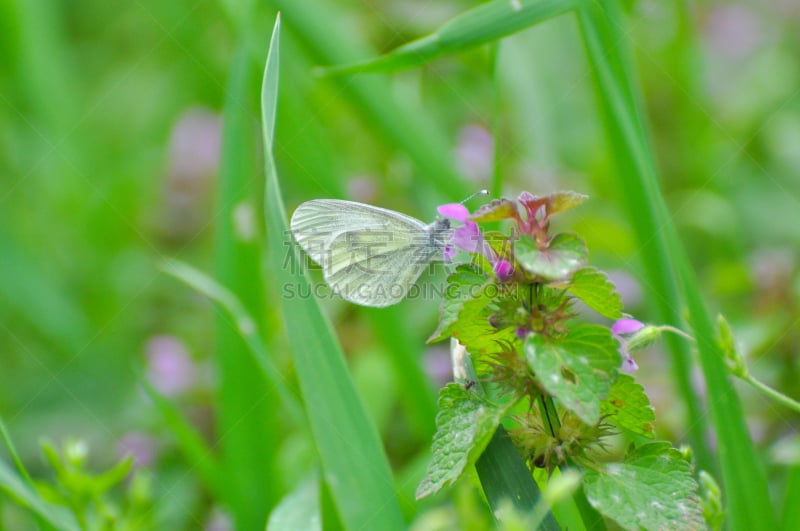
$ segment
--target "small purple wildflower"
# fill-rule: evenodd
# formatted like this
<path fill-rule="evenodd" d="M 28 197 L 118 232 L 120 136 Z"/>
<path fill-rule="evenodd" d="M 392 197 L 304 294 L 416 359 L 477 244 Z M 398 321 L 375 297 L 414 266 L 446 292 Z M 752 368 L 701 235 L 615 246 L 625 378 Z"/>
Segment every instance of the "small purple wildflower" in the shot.
<path fill-rule="evenodd" d="M 619 352 L 623 359 L 621 370 L 626 373 L 631 374 L 638 370 L 638 366 L 632 357 L 628 348 L 625 336 L 632 334 L 642 329 L 645 325 L 639 321 L 634 319 L 624 318 L 616 321 L 611 328 L 611 332 L 620 345 Z"/>
<path fill-rule="evenodd" d="M 513 264 L 504 259 L 500 259 L 494 264 L 493 268 L 494 272 L 498 279 L 502 281 L 508 280 L 512 277 L 513 273 Z"/>
<path fill-rule="evenodd" d="M 470 220 L 471 214 L 465 206 L 459 203 L 452 203 L 439 206 L 437 210 L 439 214 L 445 217 L 462 223 L 462 225 L 453 229 L 450 239 L 442 250 L 445 261 L 450 261 L 457 255 L 457 249 L 461 249 L 467 253 L 481 255 L 490 263 L 497 278 L 502 281 L 508 281 L 513 275 L 514 271 L 513 264 L 500 256 L 485 239 L 477 223 Z"/>
<path fill-rule="evenodd" d="M 483 236 L 477 224 L 471 221 L 466 221 L 464 225 L 455 229 L 451 237 L 451 242 L 468 253 L 481 253 L 484 242 Z"/>
<path fill-rule="evenodd" d="M 470 212 L 463 204 L 457 203 L 451 203 L 449 204 L 442 205 L 437 208 L 437 212 L 442 216 L 451 219 L 464 223 L 470 218 Z"/>
<path fill-rule="evenodd" d="M 623 334 L 631 334 L 636 332 L 645 326 L 644 324 L 637 320 L 633 319 L 624 318 L 618 320 L 612 325 L 611 330 L 612 334 L 616 336 Z"/>

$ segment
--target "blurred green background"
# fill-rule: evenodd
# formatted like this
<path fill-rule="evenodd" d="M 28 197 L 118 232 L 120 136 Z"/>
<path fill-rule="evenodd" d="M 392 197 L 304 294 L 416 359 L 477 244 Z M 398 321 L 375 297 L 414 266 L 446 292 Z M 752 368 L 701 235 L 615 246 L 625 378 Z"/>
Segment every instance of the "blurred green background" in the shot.
<path fill-rule="evenodd" d="M 590 195 L 592 200 L 558 222 L 586 238 L 593 264 L 611 271 L 630 313 L 646 321 L 651 310 L 631 230 L 617 205 L 627 190 L 619 189 L 597 109 L 592 75 L 573 16 L 564 15 L 495 44 L 390 75 L 320 78 L 313 67 L 368 58 L 434 30 L 440 23 L 480 2 L 461 0 L 290 0 L 254 3 L 249 17 L 235 1 L 0 0 L 0 412 L 32 473 L 47 476 L 37 443 L 42 436 L 58 441 L 74 435 L 90 442 L 92 463 L 102 469 L 125 451 L 134 451 L 140 466 L 153 471 L 158 528 L 195 528 L 226 520 L 223 501 L 207 494 L 178 450 L 168 425 L 137 386 L 138 370 L 186 414 L 214 449 L 220 448 L 220 366 L 212 303 L 159 271 L 160 259 L 174 256 L 212 274 L 219 265 L 219 172 L 223 105 L 236 49 L 243 46 L 254 63 L 263 61 L 275 11 L 283 10 L 282 74 L 275 150 L 287 208 L 318 197 L 349 197 L 432 220 L 436 207 L 491 185 L 493 172 L 502 173 L 504 194 L 570 189 Z M 800 327 L 800 32 L 800 10 L 789 0 L 765 3 L 705 3 L 689 8 L 681 3 L 627 2 L 629 25 L 663 191 L 712 310 L 725 312 L 743 342 L 755 375 L 798 399 Z M 447 349 L 423 344 L 437 319 L 437 301 L 407 301 L 387 311 L 367 311 L 336 301 L 324 301 L 350 361 L 354 379 L 384 439 L 391 463 L 400 471 L 428 448 L 432 426 L 422 411 L 432 411 L 435 387 L 448 377 Z M 752 435 L 775 482 L 783 481 L 774 466 L 796 458 L 796 416 L 740 386 Z M 664 354 L 655 347 L 638 360 L 640 378 L 656 407 L 658 435 L 681 443 L 687 430 L 682 408 L 673 398 Z M 272 497 L 286 492 L 305 474 L 312 449 L 274 410 L 274 449 L 281 462 Z M 265 273 L 251 282 L 255 304 L 265 305 L 261 327 L 277 362 L 290 375 L 292 370 L 276 305 L 280 290 Z M 394 369 L 397 350 L 422 366 L 431 380 L 422 406 L 404 405 L 403 376 Z M 258 144 L 257 76 L 251 80 L 250 110 L 253 146 Z M 249 165 L 255 189 L 262 178 L 260 162 Z M 237 223 L 255 223 L 245 211 Z"/>

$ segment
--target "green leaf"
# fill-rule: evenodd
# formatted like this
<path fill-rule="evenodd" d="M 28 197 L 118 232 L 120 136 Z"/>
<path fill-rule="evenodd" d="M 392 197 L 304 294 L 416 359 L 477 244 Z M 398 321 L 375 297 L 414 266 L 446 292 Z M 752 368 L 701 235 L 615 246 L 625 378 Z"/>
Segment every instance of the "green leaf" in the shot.
<path fill-rule="evenodd" d="M 391 71 L 423 64 L 438 56 L 446 54 L 460 52 L 485 43 L 491 42 L 573 9 L 575 2 L 571 0 L 497 0 L 480 5 L 449 20 L 434 33 L 404 45 L 385 55 L 369 61 L 324 69 L 325 73 L 332 74 Z"/>
<path fill-rule="evenodd" d="M 654 437 L 654 428 L 655 414 L 643 387 L 634 380 L 630 375 L 620 374 L 612 386 L 608 397 L 602 401 L 600 405 L 601 415 L 608 418 L 610 422 L 619 428 L 626 430 L 634 434 L 650 438 Z"/>
<path fill-rule="evenodd" d="M 560 280 L 568 278 L 571 274 L 583 266 L 588 254 L 583 240 L 576 235 L 567 233 L 557 234 L 550 242 L 545 249 L 539 249 L 533 239 L 524 234 L 516 243 L 515 250 L 517 261 L 529 274 L 552 280 Z"/>
<path fill-rule="evenodd" d="M 313 297 L 283 297 L 280 301 L 282 315 L 298 381 L 304 399 L 312 434 L 322 464 L 323 478 L 328 486 L 338 516 L 346 529 L 405 529 L 404 523 L 391 477 L 391 469 L 384 453 L 377 430 L 367 417 L 362 403 L 354 387 L 346 366 L 343 352 L 334 334 L 330 323 Z M 279 286 L 292 284 L 303 290 L 310 290 L 310 281 L 293 247 L 287 252 L 284 238 L 288 231 L 286 210 L 283 203 L 273 151 L 275 118 L 277 113 L 279 18 L 276 23 L 265 67 L 261 95 L 265 171 L 266 179 L 264 208 L 271 279 Z"/>
<path fill-rule="evenodd" d="M 445 339 L 452 335 L 459 313 L 465 302 L 479 294 L 481 286 L 487 282 L 487 275 L 469 264 L 462 264 L 457 267 L 454 273 L 450 274 L 447 279 L 448 286 L 443 300 L 440 307 L 440 319 L 436 329 L 426 342 L 431 343 Z"/>
<path fill-rule="evenodd" d="M 178 446 L 207 489 L 216 497 L 225 500 L 225 492 L 221 489 L 224 484 L 223 472 L 215 456 L 199 432 L 174 404 L 159 394 L 140 373 L 138 380 L 144 391 L 151 399 L 175 438 Z"/>
<path fill-rule="evenodd" d="M 572 329 L 566 336 L 559 338 L 549 338 L 540 334 L 531 334 L 525 342 L 524 349 L 527 363 L 534 372 L 541 385 L 565 407 L 577 415 L 581 420 L 590 425 L 596 424 L 600 419 L 600 401 L 608 396 L 611 386 L 612 375 L 620 364 L 620 358 L 617 348 L 617 343 L 607 328 L 597 325 L 582 325 Z"/>
<path fill-rule="evenodd" d="M 456 481 L 466 469 L 474 464 L 491 440 L 510 404 L 505 406 L 493 404 L 473 392 L 469 391 L 461 384 L 450 383 L 440 391 L 439 404 L 439 411 L 436 418 L 437 430 L 433 440 L 432 449 L 433 454 L 426 476 L 418 487 L 416 495 L 417 499 L 433 494 Z"/>
<path fill-rule="evenodd" d="M 706 529 L 701 504 L 696 492 L 698 485 L 692 477 L 691 465 L 674 449 L 664 442 L 655 442 L 641 446 L 628 455 L 622 463 L 608 463 L 595 470 L 587 470 L 584 475 L 584 486 L 588 500 L 595 508 L 627 529 L 672 529 L 679 523 L 680 529 Z"/>
<path fill-rule="evenodd" d="M 161 265 L 161 269 L 217 303 L 227 313 L 229 321 L 235 326 L 238 333 L 244 341 L 266 381 L 270 383 L 277 392 L 285 409 L 291 414 L 293 420 L 300 424 L 304 423 L 305 415 L 294 394 L 287 385 L 285 379 L 269 354 L 256 326 L 256 322 L 236 295 L 210 277 L 185 263 L 174 259 L 165 259 Z"/>
<path fill-rule="evenodd" d="M 566 287 L 569 292 L 581 300 L 590 308 L 599 314 L 610 319 L 618 319 L 622 317 L 622 303 L 621 298 L 615 287 L 608 279 L 605 273 L 593 267 L 586 267 L 575 272 Z"/>
<path fill-rule="evenodd" d="M 538 486 L 506 431 L 501 424 L 495 432 L 490 442 L 475 464 L 477 472 L 487 500 L 495 515 L 504 515 L 505 504 L 510 502 L 517 511 L 531 515 L 531 508 L 536 508 L 537 516 L 543 516 L 538 525 L 526 527 L 546 531 L 556 531 L 560 528 L 553 515 L 549 510 L 542 512 L 544 501 Z M 509 525 L 504 528 L 501 524 L 500 529 L 518 529 Z M 498 520 L 505 524 L 510 524 L 499 516 Z"/>
<path fill-rule="evenodd" d="M 516 340 L 513 327 L 505 326 L 495 327 L 490 320 L 496 314 L 492 307 L 494 302 L 503 302 L 494 300 L 499 293 L 496 283 L 488 282 L 478 296 L 466 301 L 463 305 L 453 328 L 452 335 L 475 357 L 505 350 L 510 343 Z"/>

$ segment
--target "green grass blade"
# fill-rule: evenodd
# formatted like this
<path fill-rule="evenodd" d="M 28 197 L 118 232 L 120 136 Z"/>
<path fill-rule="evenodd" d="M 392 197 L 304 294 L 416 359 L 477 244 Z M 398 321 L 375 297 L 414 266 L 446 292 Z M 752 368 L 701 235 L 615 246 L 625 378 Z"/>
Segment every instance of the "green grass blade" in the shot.
<path fill-rule="evenodd" d="M 800 528 L 800 498 L 800 465 L 795 464 L 789 469 L 783 501 L 783 506 L 780 529 L 796 529 Z"/>
<path fill-rule="evenodd" d="M 229 493 L 225 490 L 224 475 L 212 451 L 207 445 L 202 437 L 193 426 L 169 400 L 163 397 L 147 382 L 146 378 L 139 376 L 139 383 L 153 403 L 174 436 L 181 451 L 191 465 L 192 470 L 196 472 L 206 488 L 216 497 L 227 501 Z"/>
<path fill-rule="evenodd" d="M 2 418 L 0 418 L 0 436 L 5 444 L 14 463 L 19 473 L 29 486 L 33 486 L 33 482 L 19 455 L 7 429 L 6 425 Z"/>
<path fill-rule="evenodd" d="M 494 512 L 501 508 L 504 503 L 510 501 L 516 509 L 525 514 L 533 510 L 541 499 L 541 494 L 528 469 L 520 457 L 519 452 L 511 441 L 505 429 L 500 425 L 487 447 L 476 463 L 476 468 L 486 497 Z M 539 529 L 556 531 L 560 529 L 552 513 L 548 511 L 542 521 Z"/>
<path fill-rule="evenodd" d="M 662 320 L 675 325 L 680 325 L 681 292 L 688 306 L 690 323 L 697 341 L 699 355 L 708 390 L 710 412 L 719 445 L 719 457 L 732 529 L 775 528 L 774 513 L 769 501 L 766 481 L 747 433 L 739 400 L 726 374 L 722 354 L 693 272 L 678 239 L 659 190 L 651 148 L 645 133 L 644 122 L 631 64 L 624 20 L 617 2 L 604 3 L 604 8 L 588 3 L 578 14 L 591 63 L 596 73 L 598 90 L 610 141 L 619 167 L 620 183 L 628 213 L 641 246 L 641 255 Z M 702 412 L 689 383 L 689 355 L 675 339 L 670 342 L 680 390 L 690 409 L 689 425 L 694 429 L 693 443 L 698 456 L 705 448 Z"/>
<path fill-rule="evenodd" d="M 424 181 L 429 182 L 444 195 L 457 201 L 474 192 L 474 188 L 462 182 L 450 155 L 452 147 L 449 143 L 439 124 L 415 107 L 403 106 L 395 100 L 389 80 L 377 77 L 355 77 L 340 82 L 336 90 L 349 99 L 353 110 L 361 115 L 364 122 L 390 146 L 404 151 L 414 161 L 418 173 L 425 176 Z M 315 63 L 332 64 L 346 63 L 368 53 L 366 46 L 361 46 L 349 27 L 338 22 L 347 18 L 335 2 L 322 0 L 308 1 L 286 0 L 272 0 L 271 4 L 281 11 L 283 17 L 287 22 L 287 28 L 307 50 Z"/>
<path fill-rule="evenodd" d="M 219 369 L 219 432 L 224 435 L 222 442 L 222 459 L 226 468 L 231 512 L 239 529 L 254 529 L 263 525 L 271 508 L 279 502 L 281 485 L 273 479 L 277 473 L 274 460 L 281 435 L 275 405 L 279 395 L 273 386 L 265 386 L 256 358 L 250 355 L 246 341 L 224 313 L 219 311 L 216 316 L 215 337 L 216 362 Z M 256 144 L 252 135 L 251 89 L 257 79 L 257 70 L 245 43 L 241 41 L 230 70 L 223 119 L 220 192 L 217 203 L 216 271 L 219 283 L 227 287 L 242 305 L 256 326 L 255 334 L 266 324 L 265 297 L 261 264 L 262 240 L 257 221 L 261 194 L 256 169 Z M 265 359 L 270 354 L 262 348 Z M 279 376 L 272 370 L 273 380 Z"/>
<path fill-rule="evenodd" d="M 389 467 L 376 430 L 366 416 L 364 408 L 353 386 L 345 364 L 343 354 L 330 325 L 315 299 L 296 297 L 281 299 L 281 306 L 297 375 L 305 403 L 314 440 L 322 462 L 324 477 L 343 524 L 348 529 L 400 529 L 404 526 Z M 308 281 L 294 248 L 287 249 L 284 243 L 288 235 L 287 218 L 282 199 L 272 150 L 278 91 L 278 49 L 280 22 L 277 18 L 265 68 L 262 92 L 262 119 L 265 151 L 266 185 L 265 209 L 271 272 L 277 284 L 293 283 L 308 289 Z"/>
<path fill-rule="evenodd" d="M 422 65 L 439 56 L 462 52 L 483 44 L 489 43 L 569 11 L 575 7 L 575 0 L 494 0 L 469 10 L 451 19 L 433 33 L 402 46 L 387 54 L 373 60 L 352 64 L 325 68 L 320 71 L 328 74 L 337 74 L 392 71 Z"/>
<path fill-rule="evenodd" d="M 621 195 L 633 229 L 640 244 L 639 255 L 652 290 L 650 298 L 654 303 L 660 321 L 678 326 L 682 323 L 680 295 L 666 244 L 663 238 L 653 237 L 661 231 L 662 225 L 653 204 L 661 199 L 656 182 L 655 169 L 646 139 L 642 135 L 639 115 L 633 110 L 633 103 L 627 83 L 628 76 L 619 71 L 620 61 L 612 57 L 619 44 L 611 46 L 601 30 L 600 18 L 586 9 L 578 11 L 581 30 L 598 85 L 600 105 L 614 157 L 619 167 L 620 187 L 625 193 Z M 672 337 L 665 337 L 672 356 L 673 376 L 686 406 L 688 417 L 694 419 L 689 425 L 689 436 L 701 468 L 711 469 L 713 462 L 705 442 L 706 428 L 702 407 L 693 390 L 690 377 L 691 355 L 685 341 Z"/>
<path fill-rule="evenodd" d="M 266 381 L 270 383 L 278 393 L 283 406 L 287 408 L 295 421 L 300 425 L 304 424 L 304 416 L 302 409 L 294 395 L 287 386 L 284 378 L 270 357 L 259 333 L 255 322 L 235 295 L 206 275 L 190 266 L 179 261 L 170 259 L 163 262 L 162 270 L 207 296 L 221 306 L 228 314 L 229 319 L 235 324 L 238 332 L 245 341 L 255 359 Z"/>

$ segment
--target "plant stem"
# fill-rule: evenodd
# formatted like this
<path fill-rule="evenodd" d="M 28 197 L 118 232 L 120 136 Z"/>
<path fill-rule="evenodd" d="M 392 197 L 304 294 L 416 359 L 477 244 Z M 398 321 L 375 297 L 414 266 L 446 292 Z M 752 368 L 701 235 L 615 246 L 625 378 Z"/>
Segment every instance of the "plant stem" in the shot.
<path fill-rule="evenodd" d="M 800 412 L 800 402 L 795 400 L 772 388 L 758 380 L 748 372 L 738 376 L 757 390 L 766 396 L 774 400 L 780 404 L 795 411 Z"/>

